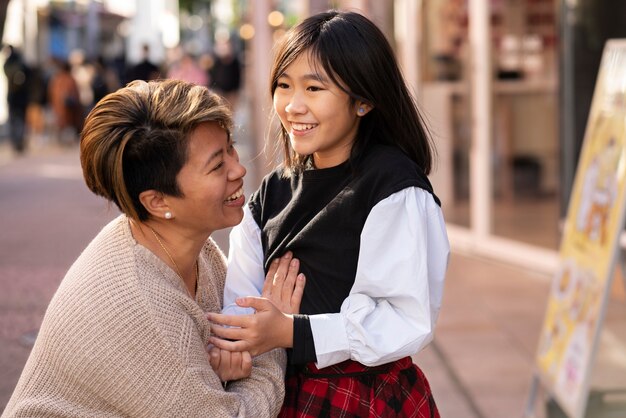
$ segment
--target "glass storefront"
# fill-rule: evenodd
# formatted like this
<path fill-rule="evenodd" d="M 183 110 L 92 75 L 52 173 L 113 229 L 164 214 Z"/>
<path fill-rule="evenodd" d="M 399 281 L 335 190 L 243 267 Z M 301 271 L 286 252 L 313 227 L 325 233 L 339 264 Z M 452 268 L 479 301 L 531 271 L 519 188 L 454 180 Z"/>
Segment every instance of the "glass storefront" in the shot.
<path fill-rule="evenodd" d="M 490 197 L 491 216 L 488 222 L 491 235 L 553 250 L 559 247 L 559 155 L 557 61 L 557 23 L 558 3 L 554 0 L 491 0 L 489 4 L 489 30 L 491 58 L 491 132 L 489 164 L 492 181 Z M 436 119 L 434 135 L 439 146 L 450 153 L 451 167 L 438 166 L 448 173 L 440 177 L 450 183 L 444 206 L 449 223 L 472 229 L 470 198 L 475 198 L 473 190 L 482 184 L 472 184 L 470 172 L 472 161 L 472 111 L 471 58 L 468 32 L 470 16 L 467 0 L 425 0 L 423 4 L 423 40 L 421 82 L 425 97 L 420 100 L 428 116 Z"/>

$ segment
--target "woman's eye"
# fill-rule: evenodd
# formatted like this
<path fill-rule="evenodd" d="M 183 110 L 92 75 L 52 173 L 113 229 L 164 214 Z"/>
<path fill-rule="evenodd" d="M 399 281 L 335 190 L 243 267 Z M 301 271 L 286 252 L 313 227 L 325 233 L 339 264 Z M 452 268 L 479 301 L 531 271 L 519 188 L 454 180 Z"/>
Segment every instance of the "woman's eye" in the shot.
<path fill-rule="evenodd" d="M 306 89 L 314 92 L 323 90 L 323 88 L 318 86 L 310 86 Z"/>
<path fill-rule="evenodd" d="M 216 171 L 220 169 L 224 166 L 224 162 L 223 161 L 221 162 L 214 167 L 211 171 L 211 172 Z"/>
<path fill-rule="evenodd" d="M 284 89 L 288 88 L 289 86 L 288 84 L 283 82 L 279 82 L 278 84 L 277 82 L 277 88 Z"/>

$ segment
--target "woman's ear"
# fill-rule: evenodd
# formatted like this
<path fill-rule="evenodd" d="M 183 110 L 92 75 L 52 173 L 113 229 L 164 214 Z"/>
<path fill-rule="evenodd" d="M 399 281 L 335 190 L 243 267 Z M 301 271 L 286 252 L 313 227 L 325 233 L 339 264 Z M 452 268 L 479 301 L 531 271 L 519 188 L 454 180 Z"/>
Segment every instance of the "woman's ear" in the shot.
<path fill-rule="evenodd" d="M 373 108 L 374 107 L 364 102 L 358 102 L 357 105 L 357 116 L 361 117 L 367 115 L 365 114 L 369 113 Z"/>
<path fill-rule="evenodd" d="M 171 219 L 173 216 L 171 211 L 169 207 L 165 201 L 163 194 L 154 190 L 147 190 L 139 193 L 139 200 L 141 203 L 151 216 L 158 218 Z"/>

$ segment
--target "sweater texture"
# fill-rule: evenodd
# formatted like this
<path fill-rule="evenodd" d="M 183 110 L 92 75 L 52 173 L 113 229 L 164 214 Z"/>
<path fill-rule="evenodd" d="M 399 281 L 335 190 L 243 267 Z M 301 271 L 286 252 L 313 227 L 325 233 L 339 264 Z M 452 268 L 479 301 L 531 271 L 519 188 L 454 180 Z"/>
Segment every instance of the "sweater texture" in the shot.
<path fill-rule="evenodd" d="M 285 360 L 284 350 L 275 350 L 254 358 L 252 375 L 248 378 L 229 383 L 226 390 L 210 366 L 206 346 L 211 327 L 204 312 L 220 312 L 226 268 L 224 255 L 210 238 L 198 258 L 199 272 L 198 288 L 195 301 L 190 298 L 177 274 L 159 258 L 133 239 L 127 217 L 122 215 L 104 227 L 71 267 L 49 305 L 36 341 L 19 381 L 1 417 L 276 417 L 283 400 Z"/>

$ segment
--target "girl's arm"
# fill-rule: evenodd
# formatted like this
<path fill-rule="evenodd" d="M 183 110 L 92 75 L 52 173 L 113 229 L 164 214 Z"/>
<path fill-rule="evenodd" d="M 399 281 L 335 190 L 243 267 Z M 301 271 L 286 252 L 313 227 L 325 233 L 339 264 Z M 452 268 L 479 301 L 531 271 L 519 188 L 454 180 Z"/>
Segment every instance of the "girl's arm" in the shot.
<path fill-rule="evenodd" d="M 286 314 L 298 313 L 305 283 L 304 274 L 298 273 L 300 260 L 294 259 L 289 251 L 284 257 L 274 259 L 270 265 L 263 287 L 262 296 L 270 300 L 278 310 Z M 231 381 L 249 377 L 252 369 L 252 363 L 251 354 L 247 351 L 229 351 L 213 346 L 209 349 L 210 364 L 222 381 Z M 290 321 L 290 315 L 278 315 L 283 318 L 274 319 L 274 325 L 281 319 Z M 283 333 L 281 338 L 290 338 L 289 333 Z M 261 305 L 259 315 L 263 314 Z M 281 327 L 272 327 L 274 331 Z M 264 352 L 275 347 L 268 347 Z"/>
<path fill-rule="evenodd" d="M 229 245 L 228 266 L 224 292 L 224 308 L 222 312 L 228 314 L 235 314 L 250 313 L 248 309 L 237 307 L 236 298 L 242 296 L 261 296 L 265 278 L 263 263 L 263 253 L 261 243 L 261 232 L 253 217 L 249 207 L 245 204 L 243 220 L 231 230 L 229 237 Z"/>
<path fill-rule="evenodd" d="M 231 340 L 227 341 L 213 337 L 208 341 L 219 349 L 231 351 L 247 351 L 254 356 L 264 353 L 274 348 L 287 348 L 292 346 L 293 336 L 293 314 L 298 312 L 306 280 L 303 274 L 298 274 L 299 262 L 288 252 L 271 263 L 267 275 L 264 275 L 263 258 L 260 230 L 254 219 L 248 206 L 245 205 L 243 221 L 231 230 L 229 241 L 228 267 L 224 291 L 224 307 L 221 315 L 208 312 L 207 317 L 212 322 L 211 329 L 213 335 Z M 244 349 L 241 345 L 250 345 L 250 350 Z M 236 301 L 246 300 L 241 307 Z"/>
<path fill-rule="evenodd" d="M 361 234 L 361 245 L 354 286 L 338 313 L 309 316 L 318 368 L 324 367 L 350 359 L 372 366 L 386 363 L 416 353 L 431 341 L 442 298 L 443 284 L 449 253 L 449 246 L 442 213 L 430 194 L 422 189 L 412 187 L 400 191 L 381 201 L 372 209 Z M 291 347 L 286 344 L 293 340 L 292 322 L 287 322 L 261 300 L 246 297 L 248 306 L 254 306 L 261 315 L 247 315 L 238 318 L 212 314 L 211 321 L 240 328 L 217 329 L 215 335 L 241 341 L 227 341 L 214 339 L 213 343 L 221 348 L 238 351 L 249 350 L 253 353 L 260 347 Z M 260 329 L 281 333 L 265 338 Z M 281 338 L 286 334 L 292 338 Z"/>
<path fill-rule="evenodd" d="M 300 261 L 294 258 L 291 252 L 285 253 L 282 257 L 274 259 L 270 265 L 267 275 L 264 275 L 263 256 L 260 234 L 260 230 L 253 218 L 248 206 L 244 206 L 244 217 L 241 223 L 232 229 L 229 239 L 230 249 L 228 259 L 228 266 L 224 292 L 224 307 L 222 312 L 226 314 L 252 314 L 253 310 L 237 305 L 236 298 L 243 296 L 261 296 L 270 300 L 283 312 L 289 314 L 298 313 L 305 284 L 304 274 L 298 274 Z"/>
<path fill-rule="evenodd" d="M 369 366 L 384 364 L 418 352 L 432 340 L 435 326 L 441 304 L 445 274 L 449 255 L 449 245 L 441 210 L 429 193 L 419 188 L 412 187 L 400 191 L 381 201 L 372 209 L 361 233 L 361 244 L 355 282 L 339 313 L 309 316 L 318 367 L 325 367 L 349 359 L 355 360 Z"/>

